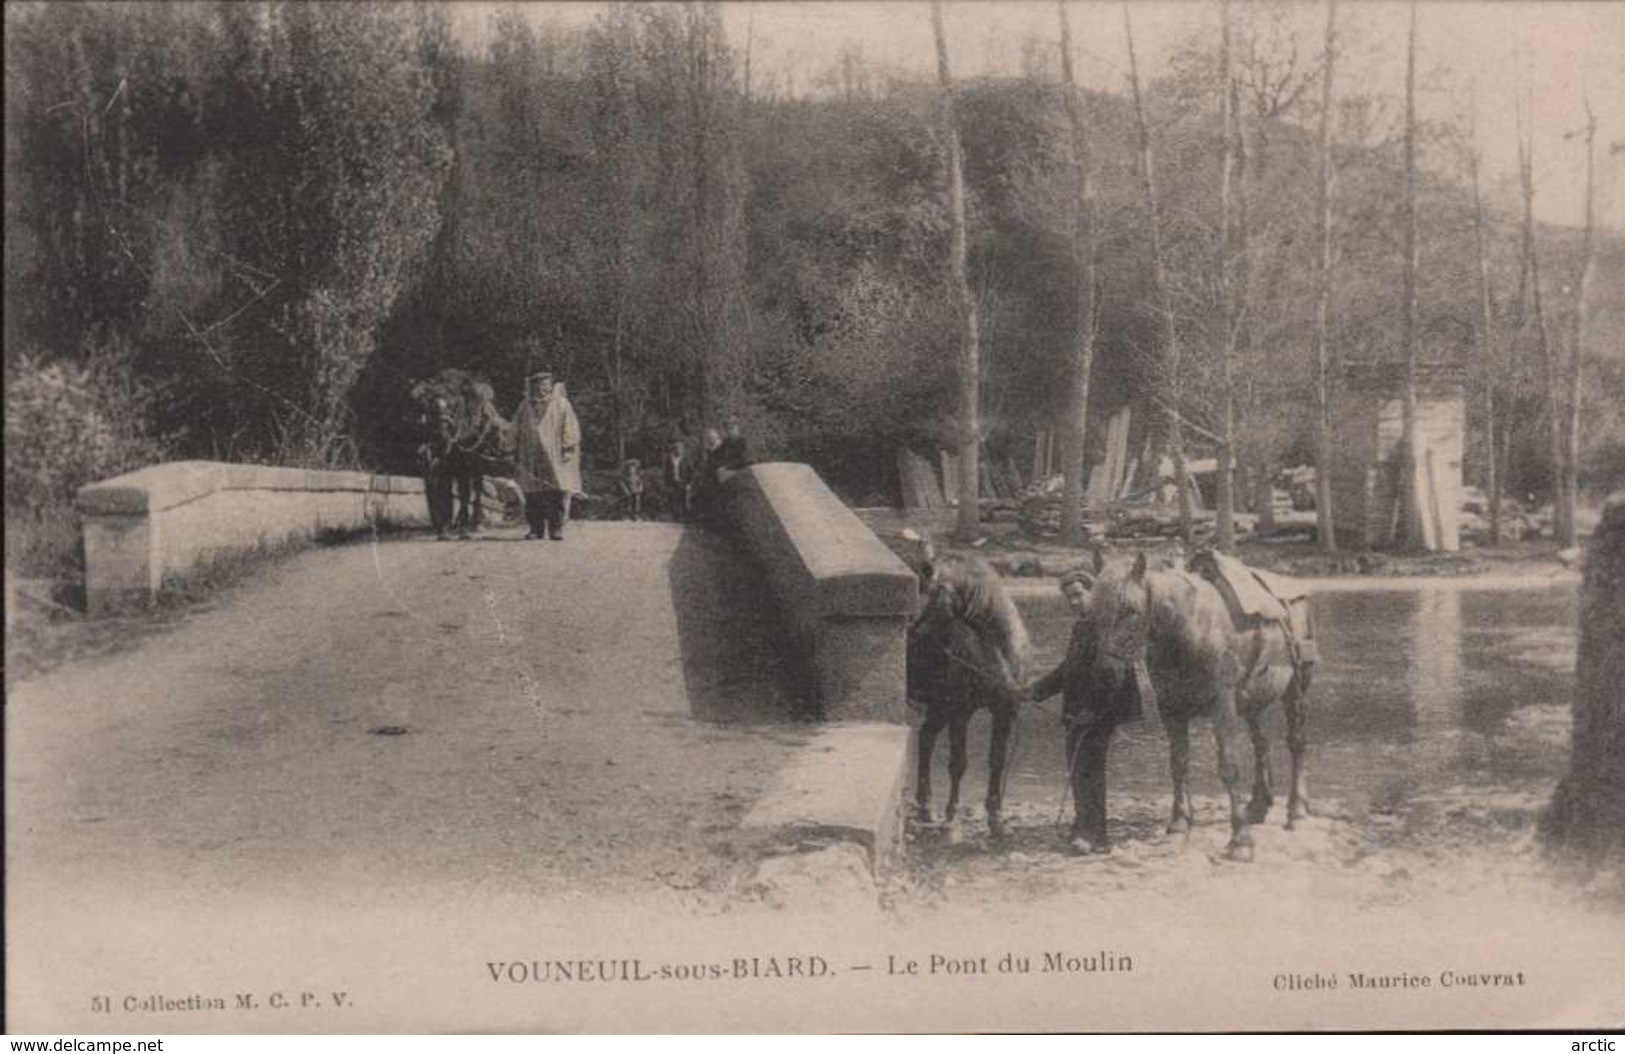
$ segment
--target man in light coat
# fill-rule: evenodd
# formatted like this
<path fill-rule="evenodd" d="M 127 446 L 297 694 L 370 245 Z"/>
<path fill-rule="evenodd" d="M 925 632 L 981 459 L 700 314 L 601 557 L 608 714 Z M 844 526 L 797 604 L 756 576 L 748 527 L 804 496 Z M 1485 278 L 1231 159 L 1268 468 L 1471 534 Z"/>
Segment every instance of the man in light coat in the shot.
<path fill-rule="evenodd" d="M 582 491 L 579 451 L 580 425 L 562 383 L 556 384 L 548 371 L 532 375 L 527 381 L 527 394 L 515 417 L 515 455 L 517 480 L 525 496 L 525 510 L 530 529 L 527 539 L 562 539 L 563 527 L 568 520 L 571 496 Z"/>

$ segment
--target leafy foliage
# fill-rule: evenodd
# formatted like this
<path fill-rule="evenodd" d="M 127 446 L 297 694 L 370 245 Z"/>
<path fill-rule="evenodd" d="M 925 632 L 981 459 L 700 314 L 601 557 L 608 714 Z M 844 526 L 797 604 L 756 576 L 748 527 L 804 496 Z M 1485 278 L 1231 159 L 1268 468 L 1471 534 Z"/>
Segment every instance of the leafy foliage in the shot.
<path fill-rule="evenodd" d="M 618 5 L 573 26 L 499 10 L 485 51 L 460 44 L 439 5 L 281 3 L 85 3 L 6 6 L 6 359 L 18 390 L 19 458 L 82 442 L 55 484 L 21 466 L 11 503 L 60 501 L 74 483 L 146 457 L 191 456 L 411 468 L 411 384 L 450 367 L 489 379 L 508 414 L 530 369 L 548 366 L 566 381 L 583 420 L 588 468 L 656 457 L 670 438 L 736 414 L 759 453 L 809 460 L 850 493 L 883 492 L 895 443 L 927 448 L 951 439 L 955 398 L 953 309 L 943 271 L 948 237 L 934 87 L 884 78 L 849 48 L 814 98 L 789 98 L 749 86 L 714 4 Z M 1022 450 L 1062 412 L 1074 315 L 1065 116 L 1057 85 L 1037 76 L 963 82 L 958 109 L 968 182 L 970 280 L 984 317 L 984 405 L 991 453 Z M 1239 43 L 1250 324 L 1236 357 L 1242 458 L 1277 463 L 1307 449 L 1314 267 L 1313 84 L 1321 61 L 1271 5 L 1247 5 Z M 1215 41 L 1196 39 L 1148 93 L 1185 378 L 1183 414 L 1199 426 L 1215 415 L 1219 146 Z M 1336 345 L 1345 359 L 1389 357 L 1397 344 L 1400 177 L 1391 101 L 1371 92 L 1346 96 L 1338 111 Z M 1131 117 L 1122 97 L 1093 92 L 1085 98 L 1100 207 L 1101 313 L 1091 420 L 1162 390 L 1144 210 L 1134 179 Z M 1424 135 L 1422 324 L 1427 357 L 1475 357 L 1478 307 L 1469 205 L 1451 126 Z M 1504 354 L 1489 378 L 1507 420 L 1538 421 L 1541 379 L 1516 312 L 1516 215 L 1493 209 L 1490 246 Z M 1604 238 L 1588 378 L 1616 376 L 1621 253 Z M 1600 396 L 1584 415 L 1587 478 L 1605 480 L 1622 435 L 1619 417 Z M 1565 331 L 1574 238 L 1543 230 L 1555 334 Z M 1541 430 L 1514 432 L 1509 475 L 1518 491 L 1544 488 Z M 145 396 L 115 399 L 91 350 L 110 346 Z M 102 423 L 65 434 L 46 392 L 64 392 L 67 419 Z"/>
<path fill-rule="evenodd" d="M 6 544 L 9 562 L 27 572 L 48 574 L 77 561 L 78 522 L 73 509 L 73 498 L 80 486 L 160 460 L 163 444 L 147 430 L 154 392 L 134 376 L 123 348 L 87 348 L 82 362 L 46 360 L 26 353 L 7 366 L 5 382 L 5 429 L 4 478 L 8 507 Z"/>

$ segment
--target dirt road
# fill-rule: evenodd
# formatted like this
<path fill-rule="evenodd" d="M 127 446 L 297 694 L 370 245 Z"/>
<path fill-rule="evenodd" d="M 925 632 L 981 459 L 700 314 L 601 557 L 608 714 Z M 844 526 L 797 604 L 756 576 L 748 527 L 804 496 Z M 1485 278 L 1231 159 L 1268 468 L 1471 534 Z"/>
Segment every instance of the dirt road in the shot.
<path fill-rule="evenodd" d="M 805 739 L 760 584 L 718 539 L 665 524 L 585 523 L 562 542 L 521 540 L 514 529 L 459 543 L 408 540 L 316 550 L 297 556 L 130 651 L 74 664 L 12 687 L 6 721 L 8 876 L 14 905 L 35 890 L 293 891 L 542 892 L 683 890 L 702 897 L 725 886 L 735 868 L 734 827 L 786 754 Z"/>

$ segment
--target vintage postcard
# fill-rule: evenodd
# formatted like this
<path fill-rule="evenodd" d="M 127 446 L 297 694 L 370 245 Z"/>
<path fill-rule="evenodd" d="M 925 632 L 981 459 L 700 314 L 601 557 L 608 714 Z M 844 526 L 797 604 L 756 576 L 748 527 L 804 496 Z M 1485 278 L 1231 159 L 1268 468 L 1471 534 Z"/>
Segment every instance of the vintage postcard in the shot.
<path fill-rule="evenodd" d="M 114 3 L 50 1 L 6 5 L 6 1026 L 19 1033 L 1142 1032 L 1614 1028 L 1625 1026 L 1625 887 L 1618 755 L 1625 472 L 1625 4 L 1244 2 Z"/>

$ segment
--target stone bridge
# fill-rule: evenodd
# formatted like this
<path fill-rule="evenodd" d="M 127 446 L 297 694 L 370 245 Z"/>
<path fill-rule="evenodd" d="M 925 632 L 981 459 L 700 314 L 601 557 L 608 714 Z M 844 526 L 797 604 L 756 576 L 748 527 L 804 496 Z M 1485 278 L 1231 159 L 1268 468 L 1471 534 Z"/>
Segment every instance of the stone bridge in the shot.
<path fill-rule="evenodd" d="M 412 479 L 190 463 L 150 468 L 82 492 L 91 605 L 111 621 L 209 560 L 303 534 L 362 531 L 351 544 L 304 547 L 254 569 L 238 584 L 169 618 L 134 617 L 127 644 L 13 686 L 7 703 L 6 786 L 9 934 L 20 963 L 48 956 L 62 934 L 43 923 L 78 902 L 107 906 L 127 897 L 479 894 L 660 894 L 699 904 L 735 896 L 753 881 L 748 865 L 788 845 L 841 846 L 868 860 L 884 856 L 906 752 L 902 633 L 917 590 L 910 571 L 802 465 L 759 465 L 729 483 L 728 530 L 649 522 L 575 522 L 563 541 L 525 540 L 523 527 L 488 529 L 471 541 L 442 542 L 421 531 L 368 534 L 369 524 L 419 522 L 422 492 Z"/>

